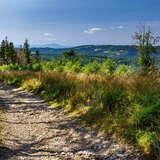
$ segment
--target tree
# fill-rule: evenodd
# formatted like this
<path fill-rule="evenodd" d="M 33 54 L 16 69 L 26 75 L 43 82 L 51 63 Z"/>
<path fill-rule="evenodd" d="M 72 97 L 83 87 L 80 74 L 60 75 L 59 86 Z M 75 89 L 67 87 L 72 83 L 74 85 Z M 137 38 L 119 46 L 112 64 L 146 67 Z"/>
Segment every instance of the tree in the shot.
<path fill-rule="evenodd" d="M 154 59 L 152 54 L 156 52 L 156 45 L 159 40 L 159 37 L 154 34 L 151 30 L 150 26 L 142 25 L 141 25 L 138 32 L 135 32 L 133 37 L 136 41 L 137 48 L 138 52 L 138 62 L 140 66 L 141 66 L 143 71 L 147 71 L 153 68 L 154 68 Z"/>
<path fill-rule="evenodd" d="M 14 45 L 11 41 L 9 44 L 9 53 L 10 63 L 15 64 L 16 62 L 17 54 L 15 50 Z"/>
<path fill-rule="evenodd" d="M 5 41 L 4 39 L 1 43 L 0 50 L 0 56 L 2 64 L 5 64 L 16 63 L 16 51 L 15 51 L 13 43 L 8 41 L 8 40 L 6 36 Z"/>
<path fill-rule="evenodd" d="M 64 58 L 68 59 L 72 59 L 75 58 L 76 54 L 76 52 L 72 49 L 68 51 L 65 51 L 63 54 Z"/>
<path fill-rule="evenodd" d="M 5 62 L 5 40 L 2 40 L 0 48 L 0 52 L 1 64 L 4 64 Z"/>
<path fill-rule="evenodd" d="M 23 50 L 25 57 L 27 65 L 29 62 L 30 64 L 30 47 L 28 42 L 28 38 L 27 40 L 26 38 L 23 46 Z"/>
<path fill-rule="evenodd" d="M 9 52 L 9 42 L 7 37 L 5 37 L 5 41 L 4 39 L 5 43 L 4 50 L 4 59 L 6 64 L 9 64 L 10 53 Z"/>
<path fill-rule="evenodd" d="M 36 50 L 34 60 L 35 63 L 40 63 L 41 59 L 40 54 L 38 50 Z"/>

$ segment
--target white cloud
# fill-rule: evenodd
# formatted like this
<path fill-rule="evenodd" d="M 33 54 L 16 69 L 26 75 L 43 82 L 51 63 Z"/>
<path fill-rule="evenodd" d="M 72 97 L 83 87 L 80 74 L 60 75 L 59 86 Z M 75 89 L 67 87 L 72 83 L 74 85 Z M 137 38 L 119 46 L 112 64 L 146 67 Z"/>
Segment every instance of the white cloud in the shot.
<path fill-rule="evenodd" d="M 47 41 L 56 41 L 56 39 L 52 33 L 46 33 L 48 32 L 44 33 L 43 34 L 43 35 Z"/>
<path fill-rule="evenodd" d="M 44 33 L 43 35 L 46 37 L 53 37 L 53 34 L 51 33 Z"/>
<path fill-rule="evenodd" d="M 87 30 L 84 30 L 84 33 L 89 34 L 93 34 L 97 32 L 103 30 L 100 28 L 91 28 Z"/>

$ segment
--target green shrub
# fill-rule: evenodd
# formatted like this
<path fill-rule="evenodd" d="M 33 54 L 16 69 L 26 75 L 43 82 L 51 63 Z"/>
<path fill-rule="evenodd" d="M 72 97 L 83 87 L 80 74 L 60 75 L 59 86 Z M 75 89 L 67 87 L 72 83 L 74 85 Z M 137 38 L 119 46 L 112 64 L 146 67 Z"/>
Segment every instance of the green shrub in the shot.
<path fill-rule="evenodd" d="M 100 68 L 100 72 L 105 74 L 109 75 L 113 74 L 116 68 L 116 64 L 113 60 L 109 59 L 105 60 L 101 65 Z"/>
<path fill-rule="evenodd" d="M 124 89 L 119 87 L 112 86 L 108 88 L 107 88 L 103 91 L 102 98 L 102 102 L 104 110 L 112 111 L 116 110 L 116 108 L 122 109 L 121 108 L 124 104 L 124 99 L 125 101 L 126 97 Z"/>
<path fill-rule="evenodd" d="M 98 73 L 100 70 L 100 64 L 98 62 L 94 61 L 95 62 L 91 62 L 85 65 L 84 64 L 83 71 L 86 73 Z"/>
<path fill-rule="evenodd" d="M 11 67 L 8 65 L 3 65 L 1 66 L 0 67 L 0 71 L 7 71 L 11 70 Z"/>
<path fill-rule="evenodd" d="M 43 68 L 42 67 L 40 63 L 34 63 L 36 64 L 32 64 L 32 70 L 35 71 L 39 71 Z"/>
<path fill-rule="evenodd" d="M 149 154 L 153 156 L 154 157 L 156 158 L 154 159 L 159 159 L 160 153 L 160 145 L 159 140 L 155 132 L 141 131 L 140 130 L 137 134 L 137 143 L 139 148 L 140 146 L 141 151 L 142 149 L 145 154 Z"/>
<path fill-rule="evenodd" d="M 50 101 L 54 100 L 56 98 L 60 95 L 60 90 L 58 89 L 51 89 L 47 91 L 43 90 L 41 93 L 41 95 L 45 100 Z"/>
<path fill-rule="evenodd" d="M 132 68 L 126 65 L 119 65 L 116 70 L 115 73 L 115 75 L 122 75 L 129 74 L 133 73 L 133 72 Z"/>

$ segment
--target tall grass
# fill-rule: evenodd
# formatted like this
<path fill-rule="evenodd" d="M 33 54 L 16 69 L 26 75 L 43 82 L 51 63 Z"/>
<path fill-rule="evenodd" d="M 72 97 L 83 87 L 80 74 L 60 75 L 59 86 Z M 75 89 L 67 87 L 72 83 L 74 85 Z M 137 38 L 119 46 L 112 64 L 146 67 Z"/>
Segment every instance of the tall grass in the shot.
<path fill-rule="evenodd" d="M 145 75 L 139 74 L 132 74 L 128 75 L 120 74 L 104 76 L 91 74 L 89 75 L 82 73 L 46 72 L 21 71 L 21 72 L 13 71 L 11 72 L 0 72 L 0 80 L 10 84 L 15 84 L 22 87 L 27 90 L 41 95 L 46 100 L 55 105 L 52 106 L 61 108 L 72 117 L 77 117 L 86 125 L 102 130 L 108 134 L 113 134 L 124 139 L 129 143 L 133 144 L 141 150 L 143 154 L 153 157 L 154 159 L 158 159 L 160 154 L 160 143 L 159 139 L 160 133 L 160 75 L 158 72 Z"/>
<path fill-rule="evenodd" d="M 1 123 L 0 123 L 0 147 L 3 147 L 4 146 L 4 139 L 6 138 L 4 137 L 5 136 L 3 132 L 4 129 L 4 124 L 2 122 L 4 121 L 5 118 L 5 111 L 2 109 L 2 106 L 1 106 L 1 108 L 0 108 L 0 121 Z M 1 104 L 2 105 L 2 104 Z"/>

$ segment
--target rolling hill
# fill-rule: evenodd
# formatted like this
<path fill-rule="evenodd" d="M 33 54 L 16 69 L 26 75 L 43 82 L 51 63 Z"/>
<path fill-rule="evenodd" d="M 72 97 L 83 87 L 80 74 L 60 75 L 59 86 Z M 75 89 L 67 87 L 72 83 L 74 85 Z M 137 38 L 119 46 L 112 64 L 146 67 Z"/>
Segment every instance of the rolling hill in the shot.
<path fill-rule="evenodd" d="M 135 58 L 137 55 L 136 47 L 131 45 L 82 45 L 84 46 L 80 46 L 69 48 L 51 48 L 49 47 L 31 48 L 32 53 L 33 53 L 37 50 L 39 50 L 40 54 L 44 57 L 53 58 L 53 57 L 61 55 L 64 51 L 67 51 L 71 49 L 75 50 L 78 54 L 85 56 L 95 56 L 102 57 L 119 58 Z M 158 57 L 160 57 L 160 47 L 157 47 L 158 51 L 155 55 Z"/>

